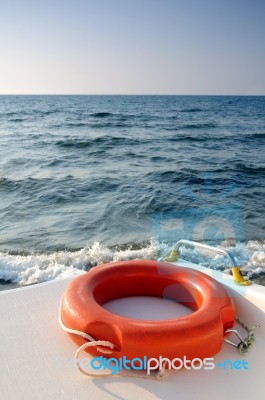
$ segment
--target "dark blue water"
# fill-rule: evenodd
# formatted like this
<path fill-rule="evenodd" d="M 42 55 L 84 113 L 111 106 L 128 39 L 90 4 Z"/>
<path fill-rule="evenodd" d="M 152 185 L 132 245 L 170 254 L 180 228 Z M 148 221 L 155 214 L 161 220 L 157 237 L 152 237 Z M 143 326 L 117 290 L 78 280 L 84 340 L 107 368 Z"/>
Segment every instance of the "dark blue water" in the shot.
<path fill-rule="evenodd" d="M 0 96 L 0 217 L 1 225 L 0 248 L 0 280 L 27 283 L 38 281 L 37 275 L 42 276 L 39 281 L 52 279 L 72 269 L 85 268 L 87 263 L 104 261 L 122 257 L 150 257 L 154 247 L 183 236 L 190 239 L 217 241 L 217 244 L 230 245 L 230 238 L 238 249 L 244 244 L 250 253 L 249 267 L 257 276 L 265 272 L 265 214 L 265 97 L 171 96 Z M 196 227 L 190 225 L 190 220 L 196 221 Z"/>

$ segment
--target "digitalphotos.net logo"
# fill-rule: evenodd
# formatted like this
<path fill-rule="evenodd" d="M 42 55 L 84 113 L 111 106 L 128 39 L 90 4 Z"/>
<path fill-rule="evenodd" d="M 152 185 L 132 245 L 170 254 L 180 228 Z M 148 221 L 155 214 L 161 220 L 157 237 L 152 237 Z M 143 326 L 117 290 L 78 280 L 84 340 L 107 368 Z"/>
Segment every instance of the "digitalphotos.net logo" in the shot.
<path fill-rule="evenodd" d="M 118 358 L 108 358 L 101 356 L 92 358 L 84 357 L 79 362 L 79 367 L 86 372 L 99 373 L 108 371 L 111 375 L 115 375 L 123 371 L 129 372 L 136 371 L 144 371 L 149 376 L 154 371 L 158 371 L 163 369 L 172 370 L 178 370 L 183 369 L 191 371 L 206 370 L 212 370 L 216 368 L 224 370 L 244 371 L 248 370 L 248 362 L 243 359 L 233 361 L 229 359 L 215 363 L 214 358 L 203 358 L 205 359 L 195 358 L 191 360 L 184 356 L 183 359 L 177 357 L 171 360 L 161 356 L 158 358 L 148 358 L 144 355 L 143 359 L 137 358 L 129 359 L 125 356 Z M 67 359 L 58 355 L 52 360 L 52 366 L 55 368 L 63 368 L 68 367 L 73 368 L 77 368 L 77 360 L 74 358 Z"/>

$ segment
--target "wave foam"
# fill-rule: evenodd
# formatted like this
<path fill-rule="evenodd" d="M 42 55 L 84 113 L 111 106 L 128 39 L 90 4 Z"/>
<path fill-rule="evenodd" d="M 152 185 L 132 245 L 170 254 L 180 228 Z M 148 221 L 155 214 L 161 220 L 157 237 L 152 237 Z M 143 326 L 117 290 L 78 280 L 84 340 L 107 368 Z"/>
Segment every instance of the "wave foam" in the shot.
<path fill-rule="evenodd" d="M 157 258 L 166 253 L 171 249 L 173 243 L 157 243 L 151 240 L 150 242 L 136 245 L 126 246 L 107 247 L 97 242 L 80 250 L 74 251 L 61 251 L 50 253 L 36 253 L 28 255 L 0 253 L 0 281 L 7 283 L 15 283 L 22 286 L 58 279 L 74 276 L 80 274 L 94 266 L 105 263 L 125 260 L 138 259 L 152 259 Z M 265 241 L 250 241 L 246 243 L 237 243 L 233 246 L 227 241 L 222 244 L 222 247 L 230 250 L 241 267 L 244 274 L 249 278 L 256 280 L 265 275 Z M 182 247 L 181 250 L 181 258 L 216 269 L 228 272 L 226 259 L 222 257 L 210 257 L 195 250 Z"/>
<path fill-rule="evenodd" d="M 117 250 L 109 248 L 97 242 L 90 247 L 86 247 L 77 251 L 62 251 L 46 254 L 48 253 L 24 255 L 14 255 L 6 253 L 0 253 L 0 280 L 4 282 L 9 282 L 16 283 L 23 286 L 63 278 L 80 274 L 92 267 L 100 264 L 117 261 L 133 259 L 146 259 L 153 258 L 153 247 L 151 243 L 145 247 L 138 249 L 133 249 L 129 247 L 123 250 Z"/>

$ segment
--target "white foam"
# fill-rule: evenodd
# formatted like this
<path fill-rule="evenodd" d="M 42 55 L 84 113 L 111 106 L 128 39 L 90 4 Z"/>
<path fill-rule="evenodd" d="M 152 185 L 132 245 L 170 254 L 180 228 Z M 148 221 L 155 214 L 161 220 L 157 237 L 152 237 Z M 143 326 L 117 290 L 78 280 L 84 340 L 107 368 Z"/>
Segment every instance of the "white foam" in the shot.
<path fill-rule="evenodd" d="M 61 251 L 48 254 L 33 254 L 25 256 L 23 255 L 13 255 L 5 253 L 0 253 L 0 280 L 16 283 L 23 285 L 28 285 L 80 274 L 95 265 L 116 261 L 134 259 L 146 259 L 153 258 L 153 245 L 151 244 L 138 250 L 133 250 L 129 248 L 125 250 L 120 250 L 116 251 L 96 242 L 90 247 L 86 247 L 78 251 Z"/>
<path fill-rule="evenodd" d="M 47 254 L 48 253 L 25 255 L 14 255 L 6 253 L 0 253 L 0 280 L 25 285 L 38 283 L 68 277 L 81 274 L 92 266 L 110 262 L 134 259 L 154 259 L 170 250 L 172 244 L 154 242 L 150 239 L 150 243 L 144 243 L 140 249 L 134 249 L 130 247 L 126 249 L 119 249 L 109 248 L 97 242 L 78 251 L 60 251 Z M 222 247 L 230 250 L 246 275 L 250 278 L 255 278 L 265 273 L 265 241 L 249 241 L 246 243 L 236 243 L 234 247 L 228 242 L 222 243 Z M 210 266 L 212 268 L 225 270 L 227 266 L 227 260 L 219 257 L 214 257 L 207 259 L 204 255 L 199 253 L 195 250 L 182 248 L 182 257 L 190 261 Z"/>

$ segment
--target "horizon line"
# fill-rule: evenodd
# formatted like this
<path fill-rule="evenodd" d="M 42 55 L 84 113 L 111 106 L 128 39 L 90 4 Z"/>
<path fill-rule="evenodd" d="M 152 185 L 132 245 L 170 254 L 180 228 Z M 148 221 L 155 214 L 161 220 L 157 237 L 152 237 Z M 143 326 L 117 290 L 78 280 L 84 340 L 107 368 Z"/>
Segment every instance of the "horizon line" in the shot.
<path fill-rule="evenodd" d="M 208 97 L 212 96 L 212 97 L 216 96 L 222 97 L 220 96 L 227 97 L 264 97 L 265 93 L 263 94 L 176 94 L 160 93 L 162 94 L 154 93 L 141 93 L 137 94 L 127 93 L 117 93 L 119 94 L 111 93 L 0 93 L 0 96 L 184 96 L 208 96 Z"/>

